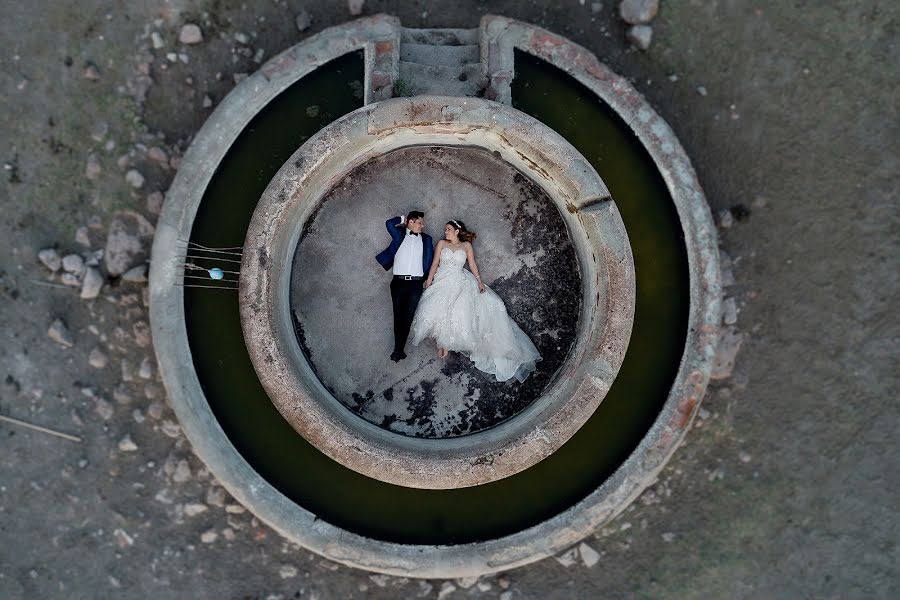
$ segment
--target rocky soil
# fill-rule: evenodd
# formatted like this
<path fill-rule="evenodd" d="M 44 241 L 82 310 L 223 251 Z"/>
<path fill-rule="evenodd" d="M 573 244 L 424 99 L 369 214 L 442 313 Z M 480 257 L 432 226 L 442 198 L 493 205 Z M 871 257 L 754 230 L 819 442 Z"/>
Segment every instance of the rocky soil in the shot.
<path fill-rule="evenodd" d="M 79 442 L 5 422 L 0 427 L 0 598 L 503 598 L 889 598 L 898 597 L 897 430 L 898 414 L 897 159 L 897 5 L 871 2 L 660 2 L 653 16 L 633 15 L 615 2 L 424 1 L 312 2 L 143 1 L 113 7 L 98 1 L 33 3 L 2 1 L 2 159 L 0 240 L 0 414 L 79 437 Z M 234 502 L 190 451 L 157 378 L 146 312 L 146 260 L 156 215 L 190 138 L 232 86 L 280 50 L 353 14 L 393 13 L 411 27 L 472 27 L 488 11 L 537 23 L 587 46 L 642 91 L 673 127 L 693 160 L 719 226 L 730 279 L 724 317 L 736 355 L 722 360 L 722 379 L 711 386 L 693 430 L 657 483 L 612 524 L 557 558 L 479 580 L 419 581 L 373 575 L 328 562 L 283 540 Z"/>

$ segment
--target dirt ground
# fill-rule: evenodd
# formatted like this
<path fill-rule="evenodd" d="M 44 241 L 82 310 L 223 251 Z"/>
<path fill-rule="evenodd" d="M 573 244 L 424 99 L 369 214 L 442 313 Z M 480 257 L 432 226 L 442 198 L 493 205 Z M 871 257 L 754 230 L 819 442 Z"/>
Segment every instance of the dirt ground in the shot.
<path fill-rule="evenodd" d="M 730 208 L 741 218 L 721 233 L 721 246 L 733 258 L 736 283 L 727 290 L 736 300 L 744 341 L 732 378 L 710 388 L 695 428 L 655 485 L 613 523 L 586 542 L 602 556 L 593 567 L 550 559 L 472 584 L 379 577 L 336 565 L 289 544 L 221 495 L 179 431 L 155 374 L 141 322 L 147 320 L 140 283 L 106 284 L 97 300 L 80 300 L 77 288 L 59 286 L 35 256 L 40 249 L 57 245 L 61 254 L 103 248 L 113 212 L 130 208 L 153 218 L 145 198 L 169 185 L 180 152 L 211 111 L 202 101 L 218 102 L 233 85 L 233 74 L 254 71 L 257 48 L 267 57 L 314 32 L 351 18 L 345 2 L 101 1 L 23 3 L 2 0 L 2 158 L 0 245 L 0 413 L 83 437 L 80 444 L 0 423 L 0 598 L 395 598 L 400 597 L 613 598 L 898 598 L 898 323 L 898 122 L 897 32 L 900 6 L 891 2 L 663 1 L 651 47 L 645 54 L 629 48 L 613 2 L 367 1 L 363 13 L 385 12 L 399 16 L 407 26 L 473 26 L 489 11 L 537 23 L 583 44 L 636 85 L 675 130 L 693 161 L 715 214 Z M 178 31 L 188 21 L 200 23 L 205 39 L 196 46 L 179 46 Z M 66 348 L 46 335 L 56 317 L 67 323 L 73 345 Z M 304 7 L 312 18 L 311 29 L 299 34 L 293 19 Z M 125 181 L 131 167 L 146 177 L 139 190 Z M 90 153 L 96 155 L 101 171 L 85 177 Z M 150 31 L 160 32 L 165 48 L 153 50 Z M 87 63 L 96 66 L 96 79 L 84 78 Z M 246 51 L 233 33 L 250 35 Z"/>

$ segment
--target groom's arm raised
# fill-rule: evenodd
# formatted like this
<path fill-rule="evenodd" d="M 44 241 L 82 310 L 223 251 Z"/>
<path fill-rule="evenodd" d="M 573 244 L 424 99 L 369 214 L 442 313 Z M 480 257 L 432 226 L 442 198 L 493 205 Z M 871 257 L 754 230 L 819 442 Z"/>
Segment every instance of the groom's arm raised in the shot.
<path fill-rule="evenodd" d="M 387 231 L 391 236 L 393 238 L 397 236 L 400 233 L 399 228 L 405 225 L 405 216 L 399 216 L 387 220 L 385 223 Z"/>

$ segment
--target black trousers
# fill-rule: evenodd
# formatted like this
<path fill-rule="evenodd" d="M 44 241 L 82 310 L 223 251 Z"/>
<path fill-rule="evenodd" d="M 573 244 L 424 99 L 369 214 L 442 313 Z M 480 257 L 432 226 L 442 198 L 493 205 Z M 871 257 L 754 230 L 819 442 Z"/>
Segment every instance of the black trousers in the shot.
<path fill-rule="evenodd" d="M 391 281 L 390 287 L 392 300 L 394 323 L 394 336 L 395 340 L 394 351 L 403 353 L 411 326 L 419 302 L 423 292 L 424 280 L 405 280 L 395 277 Z"/>

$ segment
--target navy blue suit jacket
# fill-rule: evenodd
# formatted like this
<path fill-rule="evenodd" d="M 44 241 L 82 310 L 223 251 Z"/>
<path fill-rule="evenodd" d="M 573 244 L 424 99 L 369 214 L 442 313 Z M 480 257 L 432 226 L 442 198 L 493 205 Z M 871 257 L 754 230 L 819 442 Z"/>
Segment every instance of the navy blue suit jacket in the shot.
<path fill-rule="evenodd" d="M 406 228 L 397 227 L 401 222 L 401 217 L 395 217 L 386 221 L 385 225 L 392 239 L 390 245 L 380 253 L 376 255 L 376 260 L 386 271 L 392 268 L 395 256 L 406 234 Z M 434 254 L 433 242 L 431 237 L 423 232 L 422 234 L 423 254 L 423 273 L 426 277 L 430 269 Z"/>

